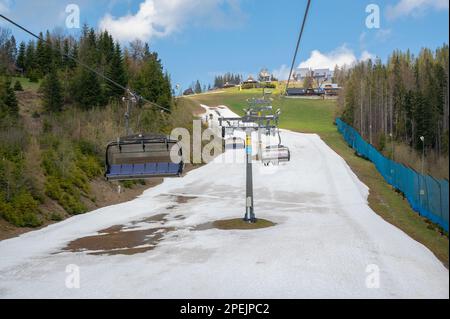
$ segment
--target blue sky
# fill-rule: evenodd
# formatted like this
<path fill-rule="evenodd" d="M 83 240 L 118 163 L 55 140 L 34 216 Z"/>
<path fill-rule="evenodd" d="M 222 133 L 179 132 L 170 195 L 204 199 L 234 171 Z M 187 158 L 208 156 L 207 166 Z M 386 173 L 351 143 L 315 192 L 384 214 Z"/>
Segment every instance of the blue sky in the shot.
<path fill-rule="evenodd" d="M 65 26 L 66 6 L 71 3 L 79 5 L 81 23 L 86 23 L 97 28 L 107 28 L 123 43 L 139 38 L 150 43 L 151 48 L 159 53 L 172 78 L 173 84 L 180 83 L 184 88 L 197 78 L 203 83 L 211 82 L 215 74 L 226 72 L 238 72 L 244 75 L 255 74 L 264 66 L 282 77 L 286 76 L 287 68 L 291 61 L 300 23 L 306 6 L 306 0 L 279 0 L 275 1 L 257 0 L 102 0 L 93 1 L 83 0 L 43 0 L 39 1 L 23 0 L 0 0 L 0 11 L 35 31 L 58 28 L 66 32 L 78 33 L 76 29 L 68 30 Z M 353 62 L 360 59 L 377 56 L 384 60 L 394 49 L 409 50 L 416 54 L 423 47 L 434 48 L 448 42 L 449 13 L 447 0 L 338 0 L 313 0 L 299 55 L 296 64 L 304 66 L 326 66 Z M 370 29 L 366 28 L 366 6 L 374 3 L 380 7 L 380 29 Z M 12 30 L 17 39 L 26 40 L 27 36 L 17 29 Z"/>

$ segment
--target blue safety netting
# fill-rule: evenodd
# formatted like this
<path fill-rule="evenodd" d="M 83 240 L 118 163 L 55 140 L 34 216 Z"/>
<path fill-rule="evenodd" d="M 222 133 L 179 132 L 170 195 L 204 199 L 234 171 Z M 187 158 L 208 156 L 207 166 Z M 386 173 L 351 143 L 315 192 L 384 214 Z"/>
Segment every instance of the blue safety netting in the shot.
<path fill-rule="evenodd" d="M 375 149 L 372 145 L 365 141 L 355 129 L 344 122 L 340 119 L 336 119 L 336 123 L 339 131 L 343 136 L 347 143 L 361 156 L 368 159 L 375 164 L 377 169 L 388 183 L 404 194 L 413 209 L 421 215 L 444 228 L 447 232 L 449 228 L 449 185 L 448 180 L 439 180 L 429 176 L 425 176 L 408 167 L 387 158 Z"/>

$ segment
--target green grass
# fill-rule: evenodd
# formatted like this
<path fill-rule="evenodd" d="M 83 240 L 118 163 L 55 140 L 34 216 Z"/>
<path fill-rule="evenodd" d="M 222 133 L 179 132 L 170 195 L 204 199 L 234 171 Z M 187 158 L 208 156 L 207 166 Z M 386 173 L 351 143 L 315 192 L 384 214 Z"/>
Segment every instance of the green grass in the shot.
<path fill-rule="evenodd" d="M 282 112 L 280 124 L 282 128 L 305 133 L 316 133 L 337 153 L 343 157 L 362 182 L 370 188 L 369 201 L 370 207 L 385 220 L 399 228 L 416 240 L 427 246 L 448 268 L 449 262 L 449 243 L 448 234 L 444 234 L 436 227 L 413 211 L 406 200 L 391 187 L 376 170 L 374 164 L 355 155 L 354 151 L 348 146 L 334 124 L 334 117 L 336 113 L 336 106 L 335 102 L 327 100 L 292 99 L 279 97 L 275 95 L 273 103 L 274 108 L 280 108 Z M 239 114 L 243 114 L 242 109 L 246 107 L 246 99 L 261 96 L 263 90 L 255 90 L 251 92 L 239 92 L 236 88 L 219 94 L 201 95 L 189 98 L 200 103 L 211 106 L 226 105 Z"/>
<path fill-rule="evenodd" d="M 280 108 L 282 112 L 280 124 L 283 128 L 306 133 L 318 133 L 316 134 L 336 132 L 336 128 L 332 125 L 335 112 L 335 102 L 331 100 L 295 99 L 280 97 L 274 94 L 273 99 L 273 106 L 275 109 Z M 255 97 L 261 97 L 262 93 L 262 89 L 257 89 L 247 90 L 239 92 L 236 88 L 226 90 L 224 93 L 198 95 L 187 99 L 211 106 L 225 105 L 238 114 L 243 115 L 242 109 L 246 107 L 246 100 Z"/>
<path fill-rule="evenodd" d="M 28 78 L 22 77 L 12 77 L 11 80 L 13 86 L 15 82 L 18 81 L 21 83 L 23 89 L 26 90 L 36 91 L 38 90 L 40 85 L 40 81 L 35 83 L 29 81 Z"/>

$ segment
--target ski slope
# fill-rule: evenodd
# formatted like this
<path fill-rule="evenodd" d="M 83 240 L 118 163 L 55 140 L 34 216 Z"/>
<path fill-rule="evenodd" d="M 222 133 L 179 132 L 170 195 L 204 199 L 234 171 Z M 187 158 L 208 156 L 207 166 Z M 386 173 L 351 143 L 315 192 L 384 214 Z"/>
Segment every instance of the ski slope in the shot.
<path fill-rule="evenodd" d="M 282 131 L 283 144 L 290 147 L 293 161 L 285 165 L 266 168 L 260 163 L 254 163 L 255 208 L 257 217 L 267 219 L 276 223 L 274 227 L 256 230 L 223 230 L 207 227 L 207 223 L 218 220 L 243 217 L 245 201 L 245 177 L 244 150 L 231 150 L 216 158 L 214 162 L 192 171 L 181 179 L 166 179 L 163 184 L 146 191 L 138 199 L 122 204 L 103 208 L 0 243 L 0 298 L 449 298 L 449 272 L 428 249 L 382 219 L 369 208 L 367 201 L 369 189 L 360 182 L 342 158 L 335 153 L 316 135 Z M 119 238 L 126 238 L 131 242 L 138 240 L 127 254 L 114 254 L 112 248 L 76 251 L 66 250 L 70 242 L 92 236 L 108 236 L 106 229 L 120 225 Z M 68 265 L 76 265 L 79 276 L 79 288 L 67 284 L 68 279 L 73 273 Z M 208 109 L 207 113 L 212 115 L 237 116 L 226 108 Z M 146 241 L 136 235 L 138 231 L 158 238 L 157 242 Z M 235 163 L 226 162 L 224 157 L 237 159 Z M 211 124 L 212 129 L 219 129 L 215 120 Z M 103 242 L 97 239 L 93 245 Z"/>

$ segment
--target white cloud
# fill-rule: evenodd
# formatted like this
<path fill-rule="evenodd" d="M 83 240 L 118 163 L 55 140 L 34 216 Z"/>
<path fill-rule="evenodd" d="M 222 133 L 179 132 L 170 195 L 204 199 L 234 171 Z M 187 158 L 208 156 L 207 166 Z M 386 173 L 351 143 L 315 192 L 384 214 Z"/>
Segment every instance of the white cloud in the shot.
<path fill-rule="evenodd" d="M 306 61 L 301 62 L 299 66 L 301 68 L 310 68 L 314 69 L 321 68 L 325 68 L 334 69 L 336 65 L 340 67 L 345 65 L 350 66 L 356 63 L 358 60 L 356 56 L 352 50 L 344 45 L 328 53 L 323 53 L 318 50 L 314 50 Z M 366 51 L 364 51 L 361 56 L 360 60 L 366 60 L 375 56 Z"/>
<path fill-rule="evenodd" d="M 366 61 L 370 59 L 375 60 L 376 56 L 366 50 L 363 51 L 359 59 L 352 50 L 344 45 L 332 51 L 327 53 L 323 53 L 318 50 L 312 51 L 308 59 L 300 63 L 299 68 L 309 68 L 314 69 L 327 68 L 333 71 L 337 64 L 337 66 L 341 67 L 346 66 L 350 67 L 359 61 Z M 279 68 L 272 72 L 278 79 L 283 80 L 287 80 L 290 72 L 290 67 L 284 64 Z"/>
<path fill-rule="evenodd" d="M 388 19 L 395 19 L 404 16 L 410 16 L 408 15 L 417 16 L 423 14 L 425 10 L 429 9 L 440 10 L 449 10 L 449 4 L 448 0 L 400 0 L 395 6 L 389 5 L 386 12 Z"/>
<path fill-rule="evenodd" d="M 363 61 L 374 60 L 376 59 L 376 56 L 367 51 L 363 51 L 359 60 L 359 61 Z"/>
<path fill-rule="evenodd" d="M 281 67 L 275 70 L 274 69 L 272 73 L 277 79 L 282 80 L 287 80 L 289 76 L 290 69 L 291 68 L 284 64 Z"/>
<path fill-rule="evenodd" d="M 11 1 L 9 0 L 0 0 L 0 13 L 8 13 L 10 9 Z"/>
<path fill-rule="evenodd" d="M 199 24 L 198 20 L 207 23 L 217 25 L 221 24 L 225 25 L 227 21 L 231 21 L 230 15 L 240 15 L 239 0 L 211 0 L 207 1 L 201 0 L 146 0 L 140 4 L 138 12 L 134 14 L 130 14 L 120 17 L 114 17 L 108 14 L 102 18 L 99 25 L 100 29 L 109 31 L 117 39 L 121 41 L 128 41 L 136 39 L 147 41 L 153 38 L 159 38 L 168 36 L 179 31 L 189 22 Z M 225 6 L 227 10 L 223 10 Z"/>

